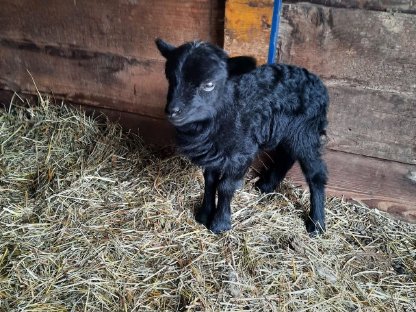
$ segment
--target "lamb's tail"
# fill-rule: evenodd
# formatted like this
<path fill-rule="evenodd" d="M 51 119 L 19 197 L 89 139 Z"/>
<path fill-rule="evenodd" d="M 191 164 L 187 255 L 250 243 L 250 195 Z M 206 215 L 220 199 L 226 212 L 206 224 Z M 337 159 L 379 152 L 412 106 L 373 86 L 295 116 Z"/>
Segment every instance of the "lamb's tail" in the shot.
<path fill-rule="evenodd" d="M 319 123 L 319 134 L 322 135 L 326 135 L 326 129 L 328 125 L 328 122 L 326 118 L 322 118 Z"/>
<path fill-rule="evenodd" d="M 326 120 L 322 122 L 321 123 L 320 127 L 321 126 L 319 130 L 320 140 L 321 146 L 324 147 L 329 141 L 329 140 L 326 129 L 327 124 L 328 124 Z"/>

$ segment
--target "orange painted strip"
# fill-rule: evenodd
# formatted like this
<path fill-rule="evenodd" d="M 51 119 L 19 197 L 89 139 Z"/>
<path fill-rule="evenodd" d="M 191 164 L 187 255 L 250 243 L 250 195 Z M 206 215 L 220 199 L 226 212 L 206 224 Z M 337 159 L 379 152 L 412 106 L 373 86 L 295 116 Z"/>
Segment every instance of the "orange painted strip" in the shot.
<path fill-rule="evenodd" d="M 226 2 L 225 19 L 225 49 L 232 52 L 233 55 L 239 55 L 243 54 L 260 56 L 258 58 L 259 64 L 265 62 L 267 55 L 268 41 L 264 38 L 269 38 L 273 9 L 273 1 L 259 1 L 237 0 L 230 0 Z M 253 42 L 259 43 L 253 46 Z"/>

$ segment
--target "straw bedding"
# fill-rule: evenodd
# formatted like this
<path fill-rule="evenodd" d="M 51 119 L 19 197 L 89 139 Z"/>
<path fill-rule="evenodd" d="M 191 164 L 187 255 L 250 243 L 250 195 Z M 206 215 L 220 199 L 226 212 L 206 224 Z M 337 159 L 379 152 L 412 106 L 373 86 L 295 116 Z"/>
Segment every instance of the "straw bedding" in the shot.
<path fill-rule="evenodd" d="M 194 221 L 193 211 L 200 204 L 203 185 L 201 171 L 178 156 L 161 158 L 144 146 L 139 138 L 122 132 L 120 126 L 88 117 L 81 112 L 62 105 L 51 105 L 45 96 L 34 106 L 16 97 L 11 106 L 0 114 L 0 311 L 302 311 L 416 311 L 416 226 L 393 220 L 379 212 L 335 198 L 327 198 L 328 233 L 313 240 L 307 236 L 302 219 L 309 206 L 308 193 L 285 183 L 282 191 L 268 196 L 260 195 L 249 179 L 233 201 L 233 231 L 216 236 Z"/>

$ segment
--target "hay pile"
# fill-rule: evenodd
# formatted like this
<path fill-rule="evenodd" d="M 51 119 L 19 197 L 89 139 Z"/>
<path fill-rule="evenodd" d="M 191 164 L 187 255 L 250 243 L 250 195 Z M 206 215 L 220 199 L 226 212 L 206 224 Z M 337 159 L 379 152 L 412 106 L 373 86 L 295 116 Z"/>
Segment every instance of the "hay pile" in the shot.
<path fill-rule="evenodd" d="M 233 231 L 222 235 L 214 235 L 193 220 L 193 211 L 200 203 L 203 184 L 201 172 L 180 157 L 159 158 L 146 149 L 137 137 L 123 134 L 118 125 L 99 122 L 65 106 L 53 105 L 45 97 L 34 107 L 16 98 L 11 108 L 0 113 L 0 311 L 239 311 L 416 311 L 416 226 L 392 220 L 381 213 L 333 198 L 327 200 L 328 234 L 312 240 L 306 234 L 302 219 L 309 205 L 307 193 L 285 183 L 284 192 L 262 197 L 254 190 L 252 181 L 247 181 L 245 188 L 237 194 L 233 202 Z"/>

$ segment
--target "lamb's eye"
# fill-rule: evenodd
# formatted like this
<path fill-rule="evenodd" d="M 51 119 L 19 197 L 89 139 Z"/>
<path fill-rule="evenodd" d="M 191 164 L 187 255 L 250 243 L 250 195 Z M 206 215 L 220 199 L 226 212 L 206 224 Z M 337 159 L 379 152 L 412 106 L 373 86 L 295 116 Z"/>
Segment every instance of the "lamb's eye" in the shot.
<path fill-rule="evenodd" d="M 212 82 L 207 82 L 202 84 L 202 89 L 207 92 L 208 92 L 212 91 L 215 87 L 215 84 Z"/>

